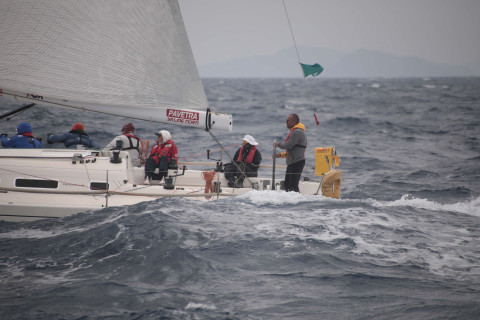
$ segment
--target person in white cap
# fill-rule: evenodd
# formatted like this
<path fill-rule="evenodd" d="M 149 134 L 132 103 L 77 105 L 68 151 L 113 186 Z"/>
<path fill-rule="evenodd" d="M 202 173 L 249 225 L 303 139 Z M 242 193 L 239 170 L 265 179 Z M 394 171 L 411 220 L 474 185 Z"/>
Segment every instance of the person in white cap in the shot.
<path fill-rule="evenodd" d="M 224 174 L 226 179 L 229 180 L 228 185 L 230 187 L 234 187 L 238 188 L 243 187 L 243 182 L 245 175 L 249 177 L 255 177 L 259 174 L 257 174 L 259 166 L 262 160 L 261 154 L 257 148 L 258 142 L 256 142 L 253 136 L 249 135 L 245 135 L 243 139 L 243 145 L 236 152 L 233 159 L 243 172 L 239 172 L 237 167 L 232 163 L 226 164 Z"/>

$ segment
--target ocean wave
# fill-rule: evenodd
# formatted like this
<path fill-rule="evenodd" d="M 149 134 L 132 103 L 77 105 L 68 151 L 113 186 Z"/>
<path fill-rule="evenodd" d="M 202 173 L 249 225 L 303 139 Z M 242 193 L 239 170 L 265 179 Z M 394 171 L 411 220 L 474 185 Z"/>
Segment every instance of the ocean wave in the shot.
<path fill-rule="evenodd" d="M 233 199 L 233 201 L 240 202 L 245 202 L 257 205 L 264 206 L 266 205 L 281 206 L 292 204 L 302 204 L 321 201 L 340 201 L 335 199 L 327 198 L 321 195 L 305 195 L 298 193 L 294 192 L 274 191 L 267 190 L 261 191 L 253 190 L 248 192 Z"/>
<path fill-rule="evenodd" d="M 425 209 L 433 211 L 447 211 L 461 213 L 470 215 L 480 217 L 480 196 L 471 200 L 463 201 L 455 203 L 449 204 L 442 204 L 435 201 L 430 200 L 422 198 L 417 198 L 409 194 L 405 194 L 400 199 L 392 201 L 379 201 L 371 199 L 366 201 L 369 202 L 375 207 L 412 207 L 420 209 Z"/>

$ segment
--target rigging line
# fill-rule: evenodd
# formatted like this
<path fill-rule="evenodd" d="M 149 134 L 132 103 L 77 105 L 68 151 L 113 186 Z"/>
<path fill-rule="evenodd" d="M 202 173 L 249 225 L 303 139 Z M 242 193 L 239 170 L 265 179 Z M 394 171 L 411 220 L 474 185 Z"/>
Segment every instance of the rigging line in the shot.
<path fill-rule="evenodd" d="M 207 153 L 199 153 L 191 156 L 183 157 L 182 157 L 178 159 L 184 161 L 189 159 L 196 158 L 198 157 L 207 155 Z M 229 147 L 224 147 L 225 150 L 230 149 L 232 148 L 241 146 L 241 144 L 234 144 L 236 145 L 227 146 Z M 222 152 L 224 150 L 220 149 L 214 149 L 216 150 L 211 150 L 210 153 L 218 152 Z"/>
<path fill-rule="evenodd" d="M 306 76 L 301 63 L 299 53 L 295 39 L 293 31 L 289 17 L 285 2 L 285 0 L 282 0 L 286 15 L 290 30 L 297 56 L 299 65 L 300 67 L 303 78 L 305 81 L 304 83 L 306 87 L 307 93 L 309 90 L 309 88 L 306 81 Z M 312 105 L 312 110 L 314 114 L 316 124 L 319 125 L 319 122 L 315 113 L 315 109 Z"/>
<path fill-rule="evenodd" d="M 17 171 L 7 169 L 3 168 L 0 168 L 0 170 L 6 171 L 11 173 L 15 173 L 16 174 L 44 180 L 49 181 L 56 181 L 60 183 L 60 182 L 66 184 L 73 185 L 71 186 L 81 187 L 85 188 L 90 189 L 90 187 L 83 184 L 72 183 L 64 180 L 48 178 L 46 177 L 35 175 Z M 104 189 L 100 189 L 98 190 L 102 190 Z"/>
<path fill-rule="evenodd" d="M 250 184 L 252 187 L 253 185 L 253 183 L 252 182 L 246 174 L 245 171 L 240 168 L 238 164 L 234 161 L 232 157 L 226 150 L 219 140 L 216 137 L 210 130 L 206 129 L 206 130 L 214 140 L 219 146 L 226 155 L 227 155 L 231 162 L 244 177 Z"/>
<path fill-rule="evenodd" d="M 293 31 L 291 25 L 288 13 L 285 2 L 285 0 L 282 0 L 286 15 L 289 26 L 295 49 L 297 54 L 298 61 L 300 64 L 300 58 L 296 42 L 295 40 Z"/>

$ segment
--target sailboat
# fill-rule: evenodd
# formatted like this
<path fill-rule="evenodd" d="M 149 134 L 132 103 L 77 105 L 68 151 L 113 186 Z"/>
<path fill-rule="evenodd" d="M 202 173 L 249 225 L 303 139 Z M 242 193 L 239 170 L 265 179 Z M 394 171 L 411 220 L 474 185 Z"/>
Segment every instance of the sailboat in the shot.
<path fill-rule="evenodd" d="M 33 104 L 69 108 L 205 130 L 221 146 L 214 133 L 218 131 L 232 131 L 233 115 L 215 111 L 209 106 L 191 49 L 178 2 L 174 0 L 99 1 L 31 0 L 2 0 L 0 7 L 0 98 L 26 102 L 28 108 Z M 162 197 L 184 197 L 204 201 L 208 201 L 245 193 L 251 190 L 280 190 L 284 181 L 274 176 L 247 178 L 241 188 L 228 187 L 222 168 L 222 163 L 216 163 L 216 170 L 207 172 L 193 168 L 200 163 L 178 163 L 178 168 L 171 169 L 163 184 L 143 185 L 145 168 L 134 166 L 127 152 L 119 150 L 35 149 L 0 149 L 0 220 L 23 221 L 44 218 L 57 218 L 88 210 L 95 210 L 112 206 L 129 205 Z M 328 163 L 326 171 L 318 175 L 330 174 L 330 178 L 320 181 L 300 181 L 300 192 L 306 194 L 322 194 L 339 198 L 341 176 L 335 168 L 335 155 L 333 149 L 320 150 L 319 163 Z"/>

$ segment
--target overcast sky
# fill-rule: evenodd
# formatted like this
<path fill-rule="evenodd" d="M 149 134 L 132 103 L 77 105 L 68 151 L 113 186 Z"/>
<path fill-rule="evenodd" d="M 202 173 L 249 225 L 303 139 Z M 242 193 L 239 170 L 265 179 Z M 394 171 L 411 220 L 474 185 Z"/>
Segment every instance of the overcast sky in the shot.
<path fill-rule="evenodd" d="M 455 64 L 462 64 L 480 61 L 480 0 L 285 0 L 297 45 L 302 45 L 350 51 L 365 49 L 377 50 L 401 56 L 416 56 L 432 62 Z M 185 23 L 197 64 L 201 65 L 237 57 L 271 54 L 293 45 L 292 39 L 282 0 L 179 0 Z"/>

